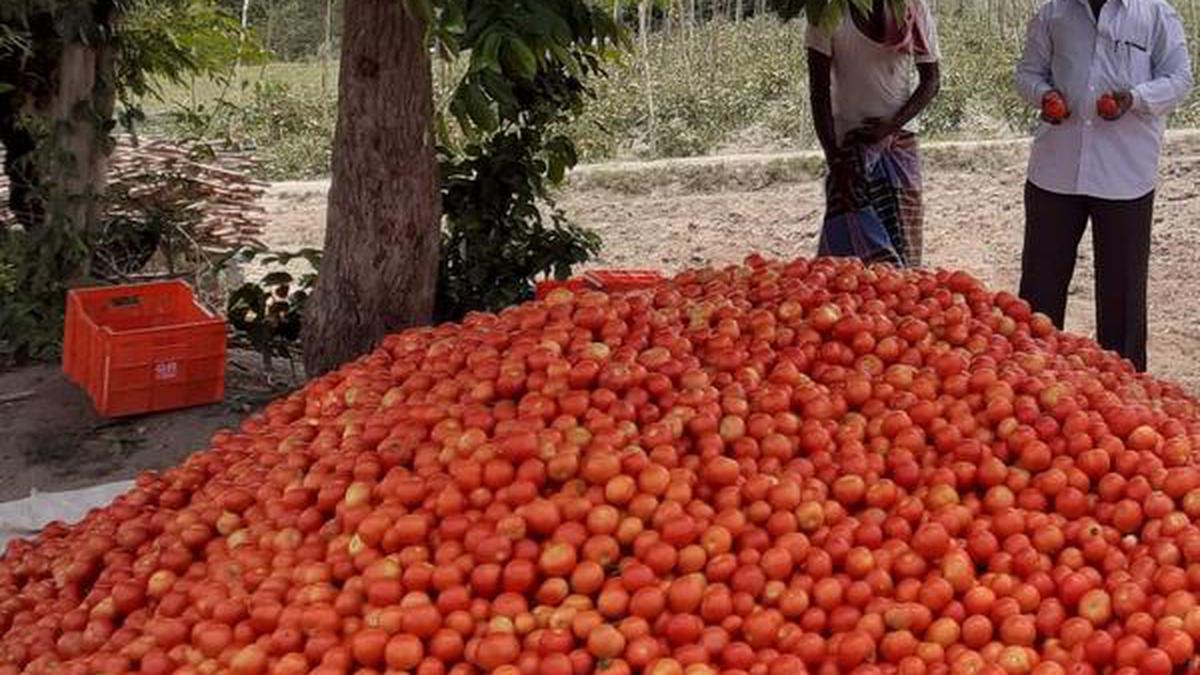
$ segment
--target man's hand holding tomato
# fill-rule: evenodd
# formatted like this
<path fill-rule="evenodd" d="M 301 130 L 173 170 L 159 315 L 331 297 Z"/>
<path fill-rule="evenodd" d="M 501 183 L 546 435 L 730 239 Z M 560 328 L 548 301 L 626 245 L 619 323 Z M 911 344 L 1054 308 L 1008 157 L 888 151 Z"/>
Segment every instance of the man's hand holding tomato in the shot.
<path fill-rule="evenodd" d="M 1058 90 L 1050 90 L 1042 97 L 1041 114 L 1041 119 L 1049 124 L 1056 125 L 1060 124 L 1070 117 L 1070 112 L 1065 100 Z"/>
<path fill-rule="evenodd" d="M 1120 118 L 1133 107 L 1133 95 L 1128 91 L 1105 92 L 1097 101 L 1097 114 L 1103 119 L 1110 121 L 1114 121 Z"/>

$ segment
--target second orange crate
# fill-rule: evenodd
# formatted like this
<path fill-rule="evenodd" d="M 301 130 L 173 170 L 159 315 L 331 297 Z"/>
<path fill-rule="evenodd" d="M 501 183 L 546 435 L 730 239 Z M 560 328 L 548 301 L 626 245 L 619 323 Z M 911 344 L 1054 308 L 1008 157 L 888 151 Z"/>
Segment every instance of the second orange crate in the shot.
<path fill-rule="evenodd" d="M 63 369 L 66 376 L 86 392 L 100 415 L 114 417 L 187 407 L 220 401 L 224 395 L 225 351 L 225 321 L 197 303 L 189 286 L 179 280 L 141 284 L 75 289 L 68 293 L 63 348 Z"/>
<path fill-rule="evenodd" d="M 573 291 L 592 289 L 610 292 L 625 292 L 650 287 L 663 280 L 662 274 L 652 270 L 615 269 L 611 270 L 597 270 L 586 272 L 582 276 L 563 281 L 553 280 L 542 281 L 537 285 L 536 294 L 537 299 L 544 298 L 549 292 L 559 288 L 566 288 Z"/>

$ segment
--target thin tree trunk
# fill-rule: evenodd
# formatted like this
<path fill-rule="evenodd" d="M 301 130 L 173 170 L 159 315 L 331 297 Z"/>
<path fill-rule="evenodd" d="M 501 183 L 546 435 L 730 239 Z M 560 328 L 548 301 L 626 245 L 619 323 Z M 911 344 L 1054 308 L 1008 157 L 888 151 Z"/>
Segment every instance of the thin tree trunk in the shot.
<path fill-rule="evenodd" d="M 437 168 L 434 157 L 431 65 L 421 24 L 394 0 L 346 0 L 339 81 L 339 114 L 335 136 L 324 255 L 318 282 L 305 320 L 305 364 L 310 376 L 323 373 L 371 349 L 387 333 L 429 321 L 432 317 L 438 268 L 440 207 Z"/>
<path fill-rule="evenodd" d="M 734 19 L 735 23 L 740 23 L 743 18 L 743 13 L 744 9 L 743 4 L 743 0 L 736 0 L 735 7 L 735 14 Z"/>
<path fill-rule="evenodd" d="M 620 23 L 621 14 L 621 10 L 622 6 L 620 0 L 613 0 L 613 19 L 614 23 Z"/>
<path fill-rule="evenodd" d="M 638 7 L 638 39 L 641 51 L 644 55 L 647 52 L 649 27 L 649 0 L 640 0 Z"/>
<path fill-rule="evenodd" d="M 326 0 L 325 6 L 324 25 L 324 39 L 321 48 L 321 91 L 323 95 L 327 90 L 328 71 L 332 46 L 332 30 L 333 22 L 332 17 L 334 6 L 334 0 Z"/>
<path fill-rule="evenodd" d="M 233 79 L 240 82 L 243 52 L 249 32 L 249 13 L 251 5 L 251 0 L 243 0 L 240 19 L 241 31 L 239 38 L 239 47 L 233 70 Z M 191 105 L 194 110 L 196 106 L 195 95 L 195 77 L 194 74 L 191 78 Z M 245 88 L 239 86 L 237 96 L 239 106 L 245 103 Z M 232 138 L 232 127 L 234 122 L 231 115 L 227 123 L 227 135 Z"/>
<path fill-rule="evenodd" d="M 275 16 L 275 2 L 272 0 L 267 4 L 266 17 L 266 25 L 264 33 L 264 39 L 263 43 L 267 50 L 273 50 L 272 42 L 274 30 Z M 265 62 L 263 67 L 265 68 Z"/>
<path fill-rule="evenodd" d="M 646 96 L 647 110 L 649 121 L 649 142 L 653 152 L 657 146 L 657 118 L 654 94 L 654 84 L 651 77 L 650 57 L 648 47 L 648 28 L 649 0 L 639 0 L 639 22 L 640 58 L 642 69 L 643 86 Z"/>

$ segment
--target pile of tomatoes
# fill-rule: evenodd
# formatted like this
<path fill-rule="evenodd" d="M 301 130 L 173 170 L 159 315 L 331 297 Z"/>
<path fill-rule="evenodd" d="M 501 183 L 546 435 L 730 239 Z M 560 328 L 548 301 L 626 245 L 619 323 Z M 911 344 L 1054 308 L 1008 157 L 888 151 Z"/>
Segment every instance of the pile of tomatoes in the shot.
<path fill-rule="evenodd" d="M 902 271 L 833 260 L 769 262 L 756 257 L 737 267 L 688 271 L 651 290 L 618 295 L 561 290 L 505 312 L 389 336 L 376 351 L 274 403 L 176 468 L 141 476 L 135 488 L 75 526 L 51 525 L 33 541 L 12 543 L 0 564 L 0 673 L 350 674 L 657 675 L 851 673 L 1174 673 L 1192 668 L 1200 632 L 1200 477 L 1196 404 L 1177 388 L 1141 375 L 1091 341 L 1061 333 L 1012 295 L 990 292 L 966 273 Z"/>

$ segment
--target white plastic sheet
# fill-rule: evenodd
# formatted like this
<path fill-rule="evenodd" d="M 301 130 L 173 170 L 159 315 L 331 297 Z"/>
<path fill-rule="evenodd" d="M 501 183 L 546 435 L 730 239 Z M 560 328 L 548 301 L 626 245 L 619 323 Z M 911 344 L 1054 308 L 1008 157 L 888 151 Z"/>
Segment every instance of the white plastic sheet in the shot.
<path fill-rule="evenodd" d="M 48 523 L 58 521 L 70 524 L 78 521 L 91 509 L 106 505 L 119 495 L 133 486 L 133 481 L 119 481 L 76 490 L 57 492 L 41 492 L 34 490 L 26 499 L 0 503 L 0 551 L 12 539 L 32 536 Z"/>

